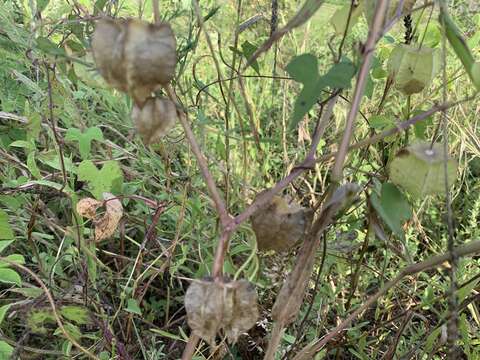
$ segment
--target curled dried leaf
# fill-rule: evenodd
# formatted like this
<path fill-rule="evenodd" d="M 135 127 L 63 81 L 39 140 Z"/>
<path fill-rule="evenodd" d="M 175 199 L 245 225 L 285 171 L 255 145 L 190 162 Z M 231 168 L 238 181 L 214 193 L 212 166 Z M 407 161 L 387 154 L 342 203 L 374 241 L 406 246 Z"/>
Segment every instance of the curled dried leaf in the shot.
<path fill-rule="evenodd" d="M 256 236 L 258 247 L 261 250 L 275 250 L 279 252 L 287 250 L 294 246 L 297 242 L 303 238 L 311 224 L 313 216 L 313 210 L 305 208 L 294 202 L 290 202 L 280 196 L 274 196 L 270 202 L 256 211 L 251 217 L 252 227 Z"/>
<path fill-rule="evenodd" d="M 136 19 L 123 20 L 103 19 L 97 22 L 92 41 L 92 48 L 95 61 L 101 74 L 110 85 L 133 96 L 136 103 L 141 106 L 151 94 L 155 90 L 162 85 L 167 84 L 174 77 L 176 62 L 176 42 L 174 34 L 168 23 L 152 24 Z"/>
<path fill-rule="evenodd" d="M 88 219 L 94 219 L 96 215 L 96 211 L 102 204 L 102 202 L 92 198 L 85 198 L 80 200 L 77 204 L 76 209 L 79 215 Z"/>
<path fill-rule="evenodd" d="M 211 345 L 215 345 L 215 337 L 220 330 L 223 330 L 230 342 L 235 342 L 241 334 L 249 330 L 255 323 L 258 317 L 257 295 L 255 289 L 252 284 L 245 280 L 235 281 L 229 282 L 225 280 L 221 282 L 216 282 L 210 279 L 192 282 L 187 291 L 185 298 L 185 305 L 188 323 L 193 333 L 205 340 Z"/>
<path fill-rule="evenodd" d="M 112 236 L 118 226 L 118 224 L 123 215 L 123 208 L 120 200 L 110 193 L 103 193 L 104 203 L 91 198 L 81 199 L 77 205 L 77 211 L 80 215 L 89 219 L 92 219 L 95 226 L 95 235 L 96 241 L 100 241 Z M 101 216 L 97 215 L 96 211 L 103 203 L 105 206 L 105 213 Z"/>
<path fill-rule="evenodd" d="M 171 101 L 164 98 L 149 98 L 142 107 L 134 105 L 132 112 L 132 119 L 134 122 L 138 132 L 141 136 L 144 143 L 148 145 L 159 141 L 174 125 L 177 118 L 176 105 Z"/>

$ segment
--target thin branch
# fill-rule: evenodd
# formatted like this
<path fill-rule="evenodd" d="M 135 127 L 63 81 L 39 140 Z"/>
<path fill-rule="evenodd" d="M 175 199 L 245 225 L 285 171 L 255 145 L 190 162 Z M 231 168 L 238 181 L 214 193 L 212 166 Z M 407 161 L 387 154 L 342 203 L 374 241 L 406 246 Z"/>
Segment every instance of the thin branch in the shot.
<path fill-rule="evenodd" d="M 386 10 L 388 5 L 388 1 L 378 1 L 376 7 L 372 26 L 371 26 L 364 50 L 364 55 L 353 96 L 352 104 L 346 121 L 345 129 L 341 143 L 337 154 L 332 172 L 332 180 L 336 182 L 340 181 L 342 177 L 344 163 L 347 154 L 355 123 L 355 120 L 363 97 L 370 66 L 376 44 L 379 38 L 378 36 L 382 29 Z"/>
<path fill-rule="evenodd" d="M 400 123 L 395 127 L 390 129 L 385 130 L 380 133 L 360 141 L 349 146 L 348 151 L 362 148 L 376 143 L 389 136 L 396 134 L 425 119 L 439 111 L 453 107 L 465 102 L 470 101 L 476 97 L 476 96 L 469 97 L 456 102 L 451 102 L 444 104 L 434 106 L 430 109 L 419 114 L 407 120 Z M 333 158 L 337 155 L 337 152 L 331 152 L 333 153 L 328 153 L 318 158 L 316 161 L 321 163 Z"/>
<path fill-rule="evenodd" d="M 200 170 L 205 181 L 211 197 L 214 203 L 222 224 L 224 226 L 229 223 L 230 219 L 230 215 L 229 215 L 224 202 L 220 194 L 213 178 L 210 172 L 205 158 L 196 140 L 187 118 L 187 112 L 183 112 L 179 114 L 179 120 L 184 130 L 187 139 L 197 160 Z M 166 85 L 165 89 L 168 95 L 176 104 L 180 104 L 176 95 L 170 85 Z"/>
<path fill-rule="evenodd" d="M 198 345 L 200 339 L 197 335 L 191 334 L 188 341 L 186 346 L 182 355 L 182 360 L 188 360 L 192 359 L 193 355 L 194 355 L 196 350 L 196 346 Z"/>
<path fill-rule="evenodd" d="M 243 68 L 243 70 L 247 69 L 259 56 L 270 49 L 272 45 L 279 41 L 281 38 L 292 30 L 302 25 L 309 20 L 318 9 L 324 2 L 324 0 L 306 0 L 303 5 L 300 9 L 290 20 L 285 26 L 273 32 L 269 38 L 257 49 L 247 62 Z"/>
<path fill-rule="evenodd" d="M 444 262 L 450 260 L 451 257 L 449 253 L 443 253 L 445 254 L 435 256 L 424 261 L 407 266 L 392 280 L 388 282 L 376 293 L 370 297 L 358 308 L 337 326 L 329 332 L 322 338 L 306 346 L 295 356 L 293 360 L 304 360 L 311 359 L 331 340 L 338 336 L 342 331 L 346 330 L 357 317 L 377 301 L 381 297 L 402 280 L 406 276 L 415 274 L 442 264 Z M 456 249 L 456 253 L 458 257 L 467 256 L 471 256 L 480 251 L 480 241 L 473 241 Z"/>
<path fill-rule="evenodd" d="M 312 168 L 312 167 L 315 162 L 315 155 L 318 145 L 332 114 L 335 105 L 338 98 L 338 94 L 334 94 L 329 101 L 326 109 L 323 113 L 316 128 L 316 131 L 313 137 L 311 146 L 309 152 L 304 160 L 290 172 L 291 173 L 282 179 L 272 188 L 261 195 L 245 210 L 234 218 L 226 228 L 229 231 L 233 231 L 242 223 L 246 220 L 258 209 L 270 201 L 273 196 L 281 191 L 286 187 L 305 171 Z"/>

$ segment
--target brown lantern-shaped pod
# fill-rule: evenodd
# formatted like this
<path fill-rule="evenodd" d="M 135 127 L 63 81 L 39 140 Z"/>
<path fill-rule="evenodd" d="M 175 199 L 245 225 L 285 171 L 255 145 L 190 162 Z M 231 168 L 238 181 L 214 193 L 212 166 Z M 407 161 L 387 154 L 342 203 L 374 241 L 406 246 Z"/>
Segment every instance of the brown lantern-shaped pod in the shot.
<path fill-rule="evenodd" d="M 176 107 L 173 102 L 165 98 L 148 98 L 142 106 L 142 107 L 134 105 L 131 115 L 137 130 L 146 145 L 152 144 L 158 142 L 175 124 L 177 117 Z"/>
<path fill-rule="evenodd" d="M 240 335 L 254 326 L 259 315 L 256 290 L 254 286 L 246 280 L 230 281 L 227 279 L 219 279 L 215 281 L 210 278 L 202 280 L 194 280 L 190 285 L 185 296 L 185 306 L 189 326 L 194 334 L 208 342 L 211 346 L 215 346 L 215 337 L 221 330 L 231 343 L 235 343 Z"/>
<path fill-rule="evenodd" d="M 284 198 L 280 196 L 274 196 L 271 201 L 256 211 L 251 217 L 252 227 L 255 233 L 259 250 L 273 250 L 280 252 L 288 250 L 301 240 L 310 227 L 313 217 L 313 210 L 305 208 L 292 201 L 288 201 Z"/>
<path fill-rule="evenodd" d="M 141 20 L 134 19 L 124 20 L 102 19 L 97 22 L 95 31 L 92 40 L 92 48 L 95 61 L 101 74 L 110 85 L 121 91 L 127 92 L 134 98 L 136 105 L 141 105 L 150 97 L 152 92 L 169 83 L 174 78 L 176 62 L 176 42 L 174 34 L 168 23 L 151 24 Z"/>

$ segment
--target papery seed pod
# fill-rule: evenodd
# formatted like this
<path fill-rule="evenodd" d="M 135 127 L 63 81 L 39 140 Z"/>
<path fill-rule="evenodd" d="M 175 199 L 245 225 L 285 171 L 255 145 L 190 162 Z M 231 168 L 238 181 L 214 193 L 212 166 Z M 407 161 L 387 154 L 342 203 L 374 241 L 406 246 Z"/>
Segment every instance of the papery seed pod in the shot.
<path fill-rule="evenodd" d="M 127 75 L 127 82 L 131 93 L 135 100 L 140 102 L 147 97 L 160 85 L 166 84 L 171 81 L 175 74 L 176 58 L 176 42 L 173 31 L 168 23 L 152 24 L 139 20 L 134 19 L 130 19 L 127 24 L 128 28 L 125 42 L 124 51 L 125 60 Z"/>
<path fill-rule="evenodd" d="M 96 22 L 95 30 L 92 39 L 92 49 L 94 58 L 97 68 L 108 84 L 119 90 L 124 91 L 128 90 L 126 67 L 124 63 L 124 47 L 126 31 L 126 24 L 123 20 L 103 19 Z"/>
<path fill-rule="evenodd" d="M 175 73 L 176 59 L 176 42 L 174 34 L 168 23 L 151 24 L 137 19 L 122 20 L 102 19 L 97 22 L 92 41 L 92 48 L 96 64 L 101 74 L 110 85 L 122 91 L 127 92 L 133 97 L 137 105 L 141 106 L 154 90 L 171 81 Z"/>
<path fill-rule="evenodd" d="M 90 219 L 92 219 L 95 226 L 95 237 L 97 242 L 108 238 L 112 236 L 117 228 L 120 221 L 123 215 L 123 207 L 121 201 L 112 194 L 104 192 L 103 195 L 104 203 L 91 198 L 85 198 L 80 200 L 77 205 L 77 212 L 83 217 Z M 103 205 L 105 206 L 105 213 L 102 215 L 97 215 L 96 210 Z"/>
<path fill-rule="evenodd" d="M 257 299 L 257 295 L 254 285 L 244 279 L 232 282 L 230 285 L 234 293 L 230 319 L 224 326 L 225 334 L 231 343 L 235 343 L 240 335 L 254 326 L 258 318 L 259 314 Z"/>
<path fill-rule="evenodd" d="M 177 118 L 176 105 L 171 101 L 164 98 L 149 98 L 140 109 L 140 106 L 134 105 L 131 115 L 138 132 L 141 136 L 144 143 L 148 145 L 159 141 L 174 125 Z"/>
<path fill-rule="evenodd" d="M 190 284 L 185 296 L 185 307 L 187 314 L 187 320 L 192 332 L 209 343 L 211 346 L 215 345 L 215 337 L 222 329 L 230 342 L 236 342 L 239 336 L 250 329 L 255 324 L 259 314 L 257 302 L 257 295 L 254 286 L 246 280 L 232 281 L 225 279 L 221 281 L 214 281 L 211 279 L 199 280 L 195 281 Z"/>
<path fill-rule="evenodd" d="M 426 142 L 421 142 L 407 147 L 399 151 L 394 158 L 389 164 L 388 168 L 391 181 L 396 184 L 407 190 L 410 195 L 417 198 L 422 198 L 428 195 L 445 195 L 445 161 L 446 165 L 448 185 L 452 186 L 456 179 L 457 175 L 457 161 L 449 156 L 446 159 L 441 144 L 435 144 L 432 148 L 430 143 Z"/>
<path fill-rule="evenodd" d="M 270 202 L 255 212 L 251 217 L 252 227 L 255 233 L 259 250 L 275 250 L 279 252 L 287 250 L 296 244 L 304 235 L 310 226 L 313 216 L 313 210 L 304 208 L 293 202 L 288 202 L 280 196 L 274 196 Z"/>
<path fill-rule="evenodd" d="M 192 282 L 187 290 L 185 297 L 185 307 L 187 314 L 187 320 L 192 332 L 213 346 L 215 345 L 215 338 L 222 325 L 225 297 L 232 295 L 227 293 L 222 284 L 216 283 L 208 279 L 206 280 L 196 281 Z"/>
<path fill-rule="evenodd" d="M 425 47 L 418 48 L 417 46 L 401 44 L 397 46 L 392 52 L 388 64 L 389 73 L 395 83 L 395 87 L 406 95 L 409 95 L 420 92 L 429 85 L 431 81 L 439 69 L 440 61 L 439 54 L 433 49 Z"/>

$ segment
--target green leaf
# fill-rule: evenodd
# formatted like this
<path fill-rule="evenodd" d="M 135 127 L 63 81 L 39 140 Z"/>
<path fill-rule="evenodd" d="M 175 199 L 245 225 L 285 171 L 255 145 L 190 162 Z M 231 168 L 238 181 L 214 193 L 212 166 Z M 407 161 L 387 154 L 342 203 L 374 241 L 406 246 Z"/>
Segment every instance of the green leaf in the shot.
<path fill-rule="evenodd" d="M 62 306 L 60 310 L 61 315 L 66 318 L 66 319 L 75 323 L 78 325 L 84 325 L 88 324 L 92 321 L 91 320 L 89 312 L 85 307 L 72 305 L 67 305 L 69 306 Z"/>
<path fill-rule="evenodd" d="M 242 49 L 242 54 L 245 58 L 248 61 L 258 48 L 258 47 L 252 44 L 247 40 L 241 45 Z M 257 61 L 258 60 L 256 60 L 249 65 L 254 69 L 257 74 L 260 74 L 259 65 Z"/>
<path fill-rule="evenodd" d="M 91 147 L 91 143 L 93 140 L 102 141 L 103 137 L 102 131 L 97 127 L 88 128 L 83 134 L 78 128 L 68 128 L 66 134 L 65 139 L 71 141 L 77 141 L 79 144 L 79 149 L 82 159 L 87 159 L 90 153 Z"/>
<path fill-rule="evenodd" d="M 13 354 L 14 348 L 4 341 L 0 341 L 0 358 L 1 360 L 5 360 L 10 359 L 11 355 Z"/>
<path fill-rule="evenodd" d="M 131 298 L 127 300 L 127 307 L 125 310 L 128 312 L 133 313 L 138 315 L 142 315 L 142 312 L 136 300 Z"/>
<path fill-rule="evenodd" d="M 7 304 L 0 307 L 0 325 L 1 325 L 4 319 L 7 312 L 11 306 L 11 304 Z M 1 360 L 1 356 L 0 358 Z"/>
<path fill-rule="evenodd" d="M 27 157 L 27 167 L 28 169 L 35 178 L 39 179 L 41 178 L 41 174 L 39 169 L 36 164 L 35 157 L 35 151 L 33 151 L 29 153 Z"/>
<path fill-rule="evenodd" d="M 480 82 L 472 71 L 475 61 L 471 51 L 462 34 L 460 30 L 457 26 L 453 19 L 449 16 L 447 6 L 441 2 L 440 10 L 439 21 L 444 30 L 446 37 L 460 61 L 461 61 L 466 71 L 471 79 L 477 90 L 480 90 Z"/>
<path fill-rule="evenodd" d="M 312 108 L 319 98 L 323 90 L 327 87 L 337 89 L 349 87 L 352 78 L 355 73 L 355 68 L 349 60 L 345 60 L 332 66 L 324 76 L 319 76 L 318 71 L 318 62 L 316 57 L 311 54 L 303 54 L 296 57 L 287 65 L 286 70 L 293 79 L 303 84 L 303 87 L 294 104 L 294 109 L 290 125 L 290 129 L 294 129 L 298 124 L 306 113 Z"/>
<path fill-rule="evenodd" d="M 94 9 L 93 14 L 96 15 L 100 13 L 103 9 L 105 6 L 107 2 L 107 0 L 96 0 L 95 4 L 94 5 Z"/>
<path fill-rule="evenodd" d="M 102 192 L 119 193 L 123 181 L 123 175 L 117 161 L 107 161 L 103 166 L 101 170 L 98 170 L 94 164 L 89 160 L 85 160 L 78 166 L 78 179 L 81 181 L 87 181 L 91 192 L 97 199 L 102 199 Z"/>
<path fill-rule="evenodd" d="M 350 32 L 351 28 L 357 23 L 359 17 L 363 10 L 363 2 L 359 2 L 358 4 L 354 4 L 352 9 L 351 14 L 350 13 L 351 4 L 347 4 L 337 10 L 333 15 L 330 20 L 330 24 L 334 27 L 335 31 L 338 36 L 343 36 L 345 32 L 347 25 L 348 21 L 348 28 L 347 32 Z M 349 21 L 349 14 L 351 19 Z"/>
<path fill-rule="evenodd" d="M 390 128 L 394 122 L 388 116 L 384 115 L 372 115 L 368 120 L 370 127 L 377 130 L 383 130 L 387 128 Z"/>
<path fill-rule="evenodd" d="M 10 225 L 8 222 L 8 216 L 6 212 L 4 210 L 0 209 L 0 239 L 4 240 L 8 240 L 13 239 L 14 235 Z M 0 253 L 3 249 L 0 244 Z M 10 244 L 8 242 L 5 246 L 5 247 Z"/>
<path fill-rule="evenodd" d="M 351 84 L 351 80 L 355 73 L 355 67 L 352 62 L 347 59 L 333 65 L 329 70 L 323 77 L 323 81 L 325 82 L 325 85 L 331 88 L 340 89 L 349 88 Z"/>
<path fill-rule="evenodd" d="M 37 0 L 37 12 L 40 13 L 46 8 L 49 3 L 50 0 Z"/>
<path fill-rule="evenodd" d="M 423 120 L 418 122 L 414 124 L 414 132 L 416 137 L 422 140 L 426 140 L 426 131 L 429 126 L 433 123 L 432 116 L 429 116 Z M 412 112 L 411 116 L 413 117 L 418 115 L 424 112 L 424 110 L 416 110 Z"/>
<path fill-rule="evenodd" d="M 27 288 L 18 288 L 12 289 L 9 291 L 21 294 L 26 297 L 32 298 L 36 298 L 41 295 L 43 294 L 43 290 L 41 288 L 35 287 Z"/>
<path fill-rule="evenodd" d="M 402 227 L 403 223 L 412 216 L 410 205 L 405 197 L 396 186 L 390 183 L 382 184 L 380 199 L 376 194 L 372 194 L 370 198 L 372 205 L 380 217 L 394 234 L 403 240 L 404 234 Z"/>
<path fill-rule="evenodd" d="M 314 55 L 310 54 L 303 54 L 293 58 L 286 67 L 286 70 L 288 73 L 294 80 L 303 84 L 312 84 L 316 82 L 318 78 L 318 60 Z"/>
<path fill-rule="evenodd" d="M 6 240 L 4 241 L 0 241 L 0 253 L 7 247 L 12 243 L 13 243 L 13 240 Z M 0 215 L 2 211 L 3 210 L 0 210 Z"/>
<path fill-rule="evenodd" d="M 81 340 L 82 334 L 79 328 L 75 325 L 67 322 L 63 324 L 66 331 L 69 335 L 77 341 Z M 64 336 L 64 335 L 63 331 L 59 328 L 57 328 L 54 333 L 54 335 L 60 336 Z"/>
<path fill-rule="evenodd" d="M 62 48 L 60 48 L 54 43 L 49 39 L 45 37 L 38 37 L 36 40 L 37 48 L 43 52 L 51 55 L 55 55 L 66 56 L 65 50 Z"/>
<path fill-rule="evenodd" d="M 22 255 L 18 254 L 13 254 L 5 257 L 6 260 L 19 264 L 25 264 L 25 259 Z M 7 262 L 3 261 L 0 260 L 0 268 L 7 267 L 10 265 Z"/>
<path fill-rule="evenodd" d="M 0 269 L 0 282 L 8 283 L 12 283 L 17 285 L 20 286 L 21 284 L 21 278 L 19 274 L 15 271 L 11 269 L 1 268 Z"/>

